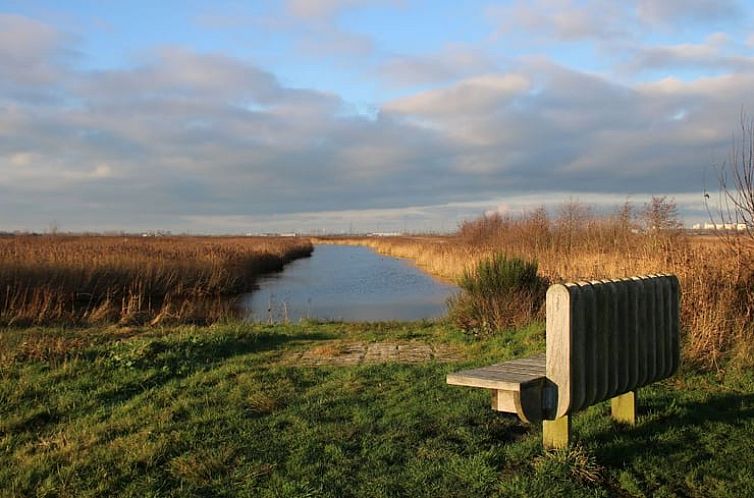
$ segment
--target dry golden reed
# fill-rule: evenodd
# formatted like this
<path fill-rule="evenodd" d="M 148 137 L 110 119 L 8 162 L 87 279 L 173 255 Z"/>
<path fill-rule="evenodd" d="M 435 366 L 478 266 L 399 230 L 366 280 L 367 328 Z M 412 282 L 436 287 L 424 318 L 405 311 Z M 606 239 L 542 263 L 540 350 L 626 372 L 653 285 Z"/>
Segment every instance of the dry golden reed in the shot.
<path fill-rule="evenodd" d="M 7 325 L 18 324 L 131 322 L 210 322 L 226 317 L 233 307 L 227 297 L 251 290 L 258 274 L 279 270 L 290 260 L 311 254 L 312 244 L 306 239 L 262 237 L 169 237 L 149 238 L 130 236 L 42 236 L 24 235 L 0 238 L 0 323 Z"/>
<path fill-rule="evenodd" d="M 740 366 L 754 365 L 754 260 L 751 241 L 740 236 L 734 244 L 709 236 L 691 235 L 677 229 L 672 210 L 663 213 L 664 207 L 638 216 L 628 204 L 609 216 L 597 216 L 587 207 L 574 202 L 562 206 L 554 218 L 545 209 L 539 209 L 518 217 L 494 215 L 464 223 L 456 234 L 448 236 L 367 237 L 336 240 L 337 243 L 367 245 L 384 254 L 409 259 L 427 271 L 446 280 L 455 281 L 482 260 L 497 252 L 538 262 L 540 274 L 553 282 L 571 280 L 590 280 L 660 273 L 678 274 L 682 288 L 682 321 L 685 359 L 699 365 L 715 368 L 726 357 L 733 357 Z"/>

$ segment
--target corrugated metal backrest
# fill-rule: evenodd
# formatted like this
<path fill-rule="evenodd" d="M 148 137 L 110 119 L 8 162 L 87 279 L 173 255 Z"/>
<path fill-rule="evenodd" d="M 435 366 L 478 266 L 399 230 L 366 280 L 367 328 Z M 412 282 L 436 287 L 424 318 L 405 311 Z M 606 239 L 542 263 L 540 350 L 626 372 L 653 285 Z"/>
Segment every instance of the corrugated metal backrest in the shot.
<path fill-rule="evenodd" d="M 553 418 L 578 411 L 588 406 L 671 376 L 678 368 L 680 355 L 679 332 L 679 308 L 680 290 L 676 276 L 663 274 L 629 278 L 553 285 L 548 289 L 546 306 L 547 318 L 547 379 L 557 388 L 550 409 Z"/>

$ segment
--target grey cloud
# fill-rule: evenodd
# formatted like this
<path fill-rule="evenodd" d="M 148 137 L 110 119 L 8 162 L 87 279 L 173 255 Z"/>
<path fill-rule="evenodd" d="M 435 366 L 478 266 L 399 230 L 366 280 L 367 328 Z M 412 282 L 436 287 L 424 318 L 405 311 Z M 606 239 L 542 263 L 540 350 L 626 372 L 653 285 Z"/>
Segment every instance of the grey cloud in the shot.
<path fill-rule="evenodd" d="M 47 25 L 19 15 L 0 13 L 0 76 L 0 102 L 17 100 L 32 103 L 36 102 L 43 103 L 52 101 L 60 98 L 60 89 L 55 86 L 55 82 L 60 80 L 69 65 L 78 58 L 78 52 L 72 48 L 75 37 L 57 30 Z"/>
<path fill-rule="evenodd" d="M 558 185 L 565 189 L 621 192 L 644 191 L 649 183 L 660 191 L 683 192 L 701 188 L 701 171 L 725 151 L 727 133 L 735 119 L 735 109 L 747 88 L 748 78 L 743 76 L 695 85 L 680 84 L 674 91 L 659 87 L 631 88 L 560 67 L 540 65 L 528 68 L 540 88 L 535 92 L 526 92 L 476 111 L 473 120 L 458 120 L 456 115 L 423 113 L 422 117 L 435 129 L 443 130 L 459 142 L 458 147 L 463 150 L 454 166 L 458 171 L 484 178 L 488 187 L 511 191 L 522 190 L 546 190 Z M 453 106 L 452 94 L 446 94 L 442 103 L 443 107 Z M 718 93 L 722 87 L 730 87 L 724 94 Z M 404 100 L 402 108 L 411 108 Z"/>
<path fill-rule="evenodd" d="M 754 67 L 754 57 L 726 53 L 725 44 L 711 40 L 704 43 L 638 47 L 623 68 L 626 71 L 633 73 L 641 70 L 683 68 L 737 71 L 751 71 Z"/>
<path fill-rule="evenodd" d="M 126 70 L 109 70 L 82 75 L 80 92 L 89 99 L 101 98 L 105 102 L 116 101 L 130 105 L 136 100 L 167 99 L 199 99 L 213 101 L 224 100 L 231 96 L 238 99 L 244 99 L 263 104 L 278 99 L 285 90 L 281 88 L 275 77 L 266 72 L 251 66 L 239 64 L 237 60 L 218 54 L 196 54 L 181 48 L 169 47 L 159 50 L 157 56 L 138 67 Z"/>
<path fill-rule="evenodd" d="M 225 231 L 259 219 L 315 221 L 303 214 L 342 212 L 342 217 L 374 218 L 387 209 L 424 213 L 429 221 L 451 216 L 443 205 L 535 193 L 543 198 L 566 191 L 601 193 L 619 201 L 631 192 L 681 193 L 701 190 L 701 171 L 724 156 L 741 106 L 749 98 L 754 76 L 745 72 L 687 82 L 669 80 L 630 86 L 542 61 L 522 61 L 503 73 L 476 74 L 433 90 L 386 103 L 374 118 L 353 114 L 337 95 L 285 86 L 271 73 L 238 59 L 176 48 L 162 49 L 132 68 L 89 72 L 58 62 L 57 49 L 39 58 L 40 64 L 57 64 L 58 75 L 51 81 L 39 80 L 39 90 L 62 96 L 57 100 L 23 100 L 4 87 L 0 93 L 0 227 L 44 227 L 55 219 L 65 228 L 191 228 L 192 219 L 208 231 Z M 35 68 L 20 68 L 14 78 L 32 78 Z"/>
<path fill-rule="evenodd" d="M 578 41 L 588 39 L 598 39 L 605 40 L 631 38 L 636 27 L 635 22 L 624 4 L 617 2 L 602 2 L 596 1 L 578 2 L 574 0 L 542 0 L 528 1 L 518 0 L 503 7 L 495 6 L 488 8 L 488 16 L 499 23 L 499 34 L 506 34 L 513 31 L 521 31 L 530 36 L 550 37 L 560 41 Z"/>
<path fill-rule="evenodd" d="M 645 21 L 653 23 L 662 23 L 676 26 L 685 21 L 692 21 L 705 22 L 734 19 L 742 13 L 742 7 L 737 0 L 638 0 L 637 9 L 639 16 Z"/>
<path fill-rule="evenodd" d="M 287 11 L 294 16 L 302 18 L 315 19 L 327 18 L 331 17 L 345 9 L 350 8 L 372 5 L 381 5 L 396 6 L 404 3 L 400 0 L 287 0 L 286 5 Z"/>
<path fill-rule="evenodd" d="M 315 55 L 324 57 L 347 56 L 369 56 L 374 50 L 373 40 L 367 36 L 342 30 L 333 24 L 313 24 L 303 30 L 297 45 L 300 51 L 309 55 Z"/>
<path fill-rule="evenodd" d="M 494 74 L 468 78 L 449 87 L 427 91 L 394 101 L 386 105 L 385 109 L 407 115 L 427 116 L 441 114 L 451 119 L 485 111 L 509 100 L 517 95 L 527 91 L 530 87 L 529 77 L 519 74 Z"/>
<path fill-rule="evenodd" d="M 685 32 L 692 25 L 703 24 L 708 27 L 744 16 L 745 10 L 737 0 L 633 0 L 625 2 L 608 2 L 596 0 L 536 0 L 532 1 L 516 0 L 509 5 L 488 7 L 488 16 L 498 25 L 498 35 L 521 33 L 531 38 L 564 42 L 596 41 L 607 45 L 607 49 L 613 51 L 636 45 L 641 36 L 656 31 L 659 27 L 666 32 Z"/>

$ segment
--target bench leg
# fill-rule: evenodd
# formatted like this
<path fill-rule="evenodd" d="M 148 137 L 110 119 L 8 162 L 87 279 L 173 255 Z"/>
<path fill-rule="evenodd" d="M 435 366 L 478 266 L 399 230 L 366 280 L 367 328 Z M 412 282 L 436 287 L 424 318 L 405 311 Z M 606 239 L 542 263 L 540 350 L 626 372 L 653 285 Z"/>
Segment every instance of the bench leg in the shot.
<path fill-rule="evenodd" d="M 566 448 L 569 444 L 571 432 L 571 423 L 569 414 L 554 420 L 543 420 L 543 446 L 548 449 Z"/>
<path fill-rule="evenodd" d="M 636 425 L 637 401 L 637 391 L 631 391 L 611 399 L 611 410 L 612 418 L 618 422 L 630 425 Z"/>

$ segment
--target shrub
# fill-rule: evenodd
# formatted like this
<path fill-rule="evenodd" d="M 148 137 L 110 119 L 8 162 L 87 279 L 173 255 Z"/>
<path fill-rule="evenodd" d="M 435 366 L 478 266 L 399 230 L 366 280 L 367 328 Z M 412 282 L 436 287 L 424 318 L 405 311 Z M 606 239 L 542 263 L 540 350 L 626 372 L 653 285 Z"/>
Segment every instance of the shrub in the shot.
<path fill-rule="evenodd" d="M 465 271 L 458 283 L 461 293 L 450 301 L 450 315 L 452 320 L 462 328 L 477 335 L 486 335 L 513 326 L 523 325 L 536 316 L 542 308 L 547 287 L 547 280 L 537 274 L 538 263 L 510 257 L 502 253 L 496 253 L 488 258 L 480 261 L 474 269 Z"/>

